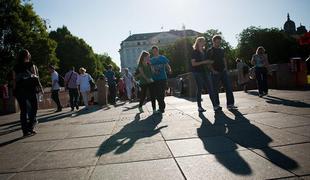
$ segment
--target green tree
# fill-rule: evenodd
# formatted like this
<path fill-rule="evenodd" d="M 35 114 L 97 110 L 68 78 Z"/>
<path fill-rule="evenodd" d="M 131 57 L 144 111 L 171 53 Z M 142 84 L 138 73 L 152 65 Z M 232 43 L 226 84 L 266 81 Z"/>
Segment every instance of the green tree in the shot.
<path fill-rule="evenodd" d="M 220 35 L 222 37 L 222 41 L 221 45 L 225 52 L 225 57 L 227 61 L 228 69 L 234 69 L 235 67 L 235 60 L 236 58 L 234 49 L 231 46 L 224 38 L 222 34 L 223 33 L 216 29 L 209 29 L 211 30 L 207 30 L 203 35 L 205 37 L 207 46 L 205 47 L 207 48 L 211 48 L 212 46 L 212 37 L 215 35 Z"/>
<path fill-rule="evenodd" d="M 258 46 L 263 46 L 268 54 L 270 64 L 271 63 L 287 63 L 290 57 L 297 55 L 299 50 L 299 46 L 296 40 L 283 32 L 276 28 L 264 28 L 255 27 L 251 26 L 251 27 L 245 29 L 239 34 L 238 45 L 236 49 L 236 55 L 244 60 L 248 63 L 250 63 L 251 57 L 255 52 Z"/>
<path fill-rule="evenodd" d="M 28 49 L 32 56 L 32 61 L 38 66 L 43 85 L 47 83 L 47 81 L 49 74 L 45 69 L 47 63 L 52 63 L 57 64 L 58 60 L 56 57 L 55 50 L 57 45 L 55 41 L 49 39 L 47 29 L 42 19 L 35 13 L 31 4 L 27 2 L 22 3 L 20 0 L 11 0 L 7 1 L 0 1 L 0 47 L 0 81 L 3 81 L 7 79 L 7 74 L 11 71 L 13 67 L 16 62 L 17 55 L 20 49 Z"/>
<path fill-rule="evenodd" d="M 114 71 L 118 72 L 119 69 L 108 54 L 98 54 L 94 53 L 92 49 L 84 40 L 73 35 L 71 33 L 66 26 L 61 27 L 54 31 L 50 31 L 49 37 L 56 41 L 58 45 L 56 50 L 57 58 L 60 59 L 58 70 L 60 74 L 65 74 L 70 68 L 74 67 L 78 68 L 83 67 L 87 69 L 87 72 L 96 78 L 103 74 L 110 63 L 113 67 Z"/>
<path fill-rule="evenodd" d="M 178 40 L 174 43 L 164 48 L 161 48 L 161 54 L 165 55 L 170 61 L 169 63 L 172 69 L 172 75 L 170 76 L 174 77 L 180 74 L 186 73 L 190 70 L 189 68 L 192 51 L 192 46 L 194 39 L 190 38 L 183 38 Z"/>

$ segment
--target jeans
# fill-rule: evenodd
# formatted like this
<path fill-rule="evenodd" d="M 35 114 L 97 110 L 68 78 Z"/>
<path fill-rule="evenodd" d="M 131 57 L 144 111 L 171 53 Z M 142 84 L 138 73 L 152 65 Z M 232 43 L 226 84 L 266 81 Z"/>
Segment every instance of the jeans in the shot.
<path fill-rule="evenodd" d="M 268 93 L 268 89 L 267 72 L 267 68 L 263 67 L 255 67 L 255 74 L 257 82 L 258 90 L 259 90 L 259 94 L 262 95 L 264 93 Z"/>
<path fill-rule="evenodd" d="M 33 93 L 28 93 L 21 95 L 22 94 L 16 95 L 16 96 L 20 109 L 20 115 L 21 127 L 24 135 L 28 134 L 27 133 L 32 131 L 37 123 L 36 117 L 38 106 L 37 101 L 36 94 L 35 92 Z M 27 115 L 28 113 L 29 122 L 27 120 Z"/>
<path fill-rule="evenodd" d="M 212 78 L 214 86 L 214 100 L 215 106 L 219 106 L 220 105 L 219 96 L 219 90 L 221 83 L 222 83 L 225 89 L 226 93 L 226 100 L 227 106 L 232 105 L 234 105 L 234 97 L 231 82 L 228 75 L 227 71 L 224 71 L 220 72 L 216 73 L 218 74 L 212 73 Z"/>
<path fill-rule="evenodd" d="M 146 97 L 147 90 L 149 90 L 151 99 L 152 107 L 153 110 L 156 110 L 156 104 L 155 97 L 154 84 L 152 83 L 150 84 L 145 84 L 141 85 L 141 92 L 140 96 L 139 107 L 142 107 Z"/>
<path fill-rule="evenodd" d="M 165 102 L 164 100 L 165 96 L 165 92 L 167 84 L 167 80 L 158 80 L 154 82 L 154 86 L 155 96 L 156 100 L 158 101 L 159 109 L 161 112 L 164 112 L 166 104 L 165 106 Z"/>
<path fill-rule="evenodd" d="M 74 107 L 78 107 L 79 105 L 78 106 L 79 96 L 78 89 L 76 88 L 68 88 L 69 92 L 70 101 L 70 105 L 73 110 Z"/>
<path fill-rule="evenodd" d="M 59 96 L 59 90 L 52 90 L 51 98 L 52 98 L 55 103 L 56 103 L 57 107 L 58 110 L 62 109 L 62 107 L 60 103 Z"/>
<path fill-rule="evenodd" d="M 214 102 L 214 89 L 211 75 L 210 73 L 200 72 L 193 72 L 194 77 L 196 82 L 197 87 L 196 98 L 198 107 L 202 107 L 201 106 L 202 97 L 201 99 L 202 91 L 202 90 L 207 89 L 209 96 L 209 97 L 211 101 L 213 106 L 217 105 Z"/>

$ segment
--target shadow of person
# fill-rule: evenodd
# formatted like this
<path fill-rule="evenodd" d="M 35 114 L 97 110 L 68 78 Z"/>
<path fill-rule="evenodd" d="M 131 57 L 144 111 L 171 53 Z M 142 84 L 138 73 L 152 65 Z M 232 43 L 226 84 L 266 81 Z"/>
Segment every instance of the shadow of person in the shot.
<path fill-rule="evenodd" d="M 127 106 L 123 107 L 123 111 L 129 111 L 133 109 L 137 109 L 139 106 L 139 104 L 136 104 L 136 105 L 129 107 L 125 107 Z"/>
<path fill-rule="evenodd" d="M 248 175 L 252 173 L 251 169 L 247 162 L 241 157 L 239 153 L 236 149 L 238 148 L 236 144 L 227 140 L 223 139 L 223 142 L 213 141 L 209 138 L 205 138 L 210 136 L 215 137 L 220 137 L 220 136 L 224 137 L 224 135 L 228 133 L 227 124 L 228 119 L 225 119 L 226 117 L 219 113 L 215 114 L 216 121 L 213 125 L 203 114 L 204 113 L 199 113 L 199 117 L 201 118 L 202 122 L 201 126 L 197 129 L 198 137 L 202 140 L 205 150 L 214 155 L 217 161 L 230 171 L 236 174 L 244 175 Z M 229 146 L 228 150 L 222 148 L 226 148 Z"/>
<path fill-rule="evenodd" d="M 64 118 L 71 117 L 73 118 L 82 115 L 84 115 L 96 112 L 97 111 L 102 109 L 102 107 L 98 106 L 93 106 L 88 109 L 81 109 L 78 111 L 68 111 L 59 113 L 55 113 L 51 115 L 47 114 L 46 116 L 42 115 L 38 118 L 37 119 L 39 123 L 46 123 L 52 121 L 59 120 Z"/>
<path fill-rule="evenodd" d="M 140 118 L 140 114 L 139 113 L 135 116 L 134 120 L 127 124 L 118 132 L 110 137 L 102 143 L 97 151 L 96 155 L 99 156 L 115 151 L 114 154 L 119 154 L 124 153 L 133 147 L 136 142 L 140 139 L 147 138 L 155 135 L 160 132 L 161 129 L 167 127 L 167 126 L 156 127 L 161 122 L 162 118 L 162 114 L 154 114 L 146 118 L 141 120 Z"/>
<path fill-rule="evenodd" d="M 266 102 L 272 104 L 279 104 L 287 106 L 297 107 L 301 107 L 301 108 L 305 107 L 306 108 L 310 108 L 310 104 L 304 102 L 291 100 L 286 99 L 273 96 L 267 95 L 269 96 L 265 96 L 264 99 L 266 99 Z"/>
<path fill-rule="evenodd" d="M 293 159 L 273 148 L 269 144 L 274 140 L 266 134 L 258 127 L 250 123 L 249 119 L 245 117 L 237 110 L 231 110 L 235 117 L 235 120 L 231 119 L 225 115 L 229 121 L 241 122 L 240 123 L 229 126 L 229 130 L 226 136 L 234 141 L 240 145 L 244 147 L 252 150 L 257 149 L 261 150 L 271 162 L 280 167 L 289 170 L 293 170 L 299 167 L 298 163 Z"/>

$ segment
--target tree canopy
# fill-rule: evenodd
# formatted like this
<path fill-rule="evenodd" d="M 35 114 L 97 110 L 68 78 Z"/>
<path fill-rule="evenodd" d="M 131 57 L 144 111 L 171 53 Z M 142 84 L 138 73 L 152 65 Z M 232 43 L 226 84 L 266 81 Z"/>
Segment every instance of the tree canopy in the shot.
<path fill-rule="evenodd" d="M 106 68 L 110 63 L 113 67 L 114 71 L 118 72 L 120 70 L 108 54 L 98 54 L 94 53 L 91 47 L 82 39 L 75 36 L 64 26 L 48 33 L 46 21 L 38 16 L 35 12 L 30 1 L 12 0 L 7 1 L 0 1 L 0 65 L 0 84 L 9 79 L 7 78 L 16 63 L 18 52 L 22 49 L 28 49 L 31 54 L 31 60 L 38 66 L 41 80 L 44 87 L 50 85 L 50 76 L 47 70 L 47 64 L 54 64 L 58 69 L 59 73 L 63 75 L 67 71 L 74 66 L 77 68 L 83 67 L 87 69 L 88 73 L 96 77 L 104 73 Z"/>
<path fill-rule="evenodd" d="M 299 55 L 299 46 L 296 40 L 292 37 L 280 30 L 276 28 L 263 28 L 255 27 L 251 26 L 251 27 L 244 29 L 239 35 L 238 45 L 236 49 L 236 56 L 241 58 L 248 63 L 249 63 L 252 56 L 255 53 L 258 46 L 262 46 L 265 48 L 269 58 L 270 63 L 287 63 L 290 57 L 297 56 Z"/>
<path fill-rule="evenodd" d="M 55 48 L 56 50 L 57 43 L 49 38 L 46 27 L 42 19 L 35 13 L 31 4 L 27 3 L 21 3 L 20 0 L 12 0 L 8 1 L 0 1 L 0 37 L 2 37 L 0 43 L 0 61 L 1 65 L 0 70 L 0 81 L 8 80 L 7 76 L 12 69 L 16 61 L 18 53 L 21 49 L 28 49 L 31 53 L 32 61 L 41 69 L 47 69 L 43 67 L 45 67 L 47 63 L 58 63 L 58 59 L 56 57 Z M 40 76 L 44 83 L 48 77 L 48 71 L 40 71 Z"/>

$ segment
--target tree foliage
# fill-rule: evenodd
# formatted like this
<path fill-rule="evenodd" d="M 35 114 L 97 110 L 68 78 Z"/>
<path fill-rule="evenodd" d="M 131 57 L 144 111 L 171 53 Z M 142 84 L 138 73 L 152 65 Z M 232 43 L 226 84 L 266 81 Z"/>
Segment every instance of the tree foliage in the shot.
<path fill-rule="evenodd" d="M 227 42 L 220 31 L 216 29 L 209 29 L 211 30 L 207 30 L 203 35 L 205 38 L 207 42 L 206 43 L 206 48 L 211 48 L 212 46 L 212 37 L 216 35 L 220 35 L 222 37 L 222 41 L 221 46 L 224 50 L 225 52 L 225 57 L 227 61 L 228 69 L 234 69 L 235 67 L 235 61 L 236 57 L 235 56 L 235 52 L 234 50 L 229 43 L 230 42 Z"/>
<path fill-rule="evenodd" d="M 264 28 L 255 27 L 251 26 L 251 27 L 244 29 L 239 35 L 238 45 L 236 49 L 236 55 L 244 60 L 249 63 L 252 56 L 255 52 L 258 46 L 263 46 L 268 54 L 269 59 L 270 63 L 287 63 L 290 57 L 297 56 L 299 50 L 299 46 L 297 42 L 294 38 L 275 28 Z"/>
<path fill-rule="evenodd" d="M 173 44 L 161 49 L 161 53 L 165 55 L 170 61 L 170 65 L 172 68 L 173 72 L 172 76 L 174 77 L 180 74 L 186 73 L 190 71 L 190 67 L 191 55 L 193 50 L 192 46 L 195 40 L 194 38 L 182 38 L 173 43 Z M 231 69 L 235 67 L 234 61 L 235 57 L 235 52 L 234 50 L 227 41 L 223 38 L 222 43 L 222 47 L 225 51 L 225 55 L 227 60 L 228 60 L 228 65 L 229 69 Z M 218 30 L 214 29 L 211 29 L 206 31 L 206 32 L 202 34 L 206 39 L 206 48 L 208 48 L 212 47 L 212 37 L 215 35 L 221 35 L 222 37 L 222 33 Z"/>
<path fill-rule="evenodd" d="M 92 49 L 84 40 L 73 35 L 71 33 L 65 25 L 63 27 L 51 32 L 50 33 L 49 37 L 56 41 L 58 45 L 56 50 L 57 58 L 60 59 L 58 70 L 60 74 L 64 74 L 73 67 L 77 68 L 83 67 L 87 69 L 87 72 L 95 77 L 102 75 L 110 63 L 115 71 L 119 71 L 119 69 L 108 54 L 95 54 Z"/>
<path fill-rule="evenodd" d="M 16 59 L 18 52 L 22 49 L 27 49 L 31 52 L 32 60 L 40 69 L 45 69 L 47 63 L 53 63 L 57 64 L 58 62 L 55 51 L 57 45 L 55 41 L 49 39 L 47 29 L 42 19 L 35 13 L 31 4 L 26 2 L 22 4 L 20 0 L 10 0 L 8 1 L 0 1 L 0 20 L 0 65 L 1 63 L 0 72 L 0 81 L 8 80 L 7 79 L 9 72 L 11 72 L 13 67 L 16 63 Z M 40 75 L 43 83 L 47 81 L 48 75 L 48 71 L 40 71 Z"/>

